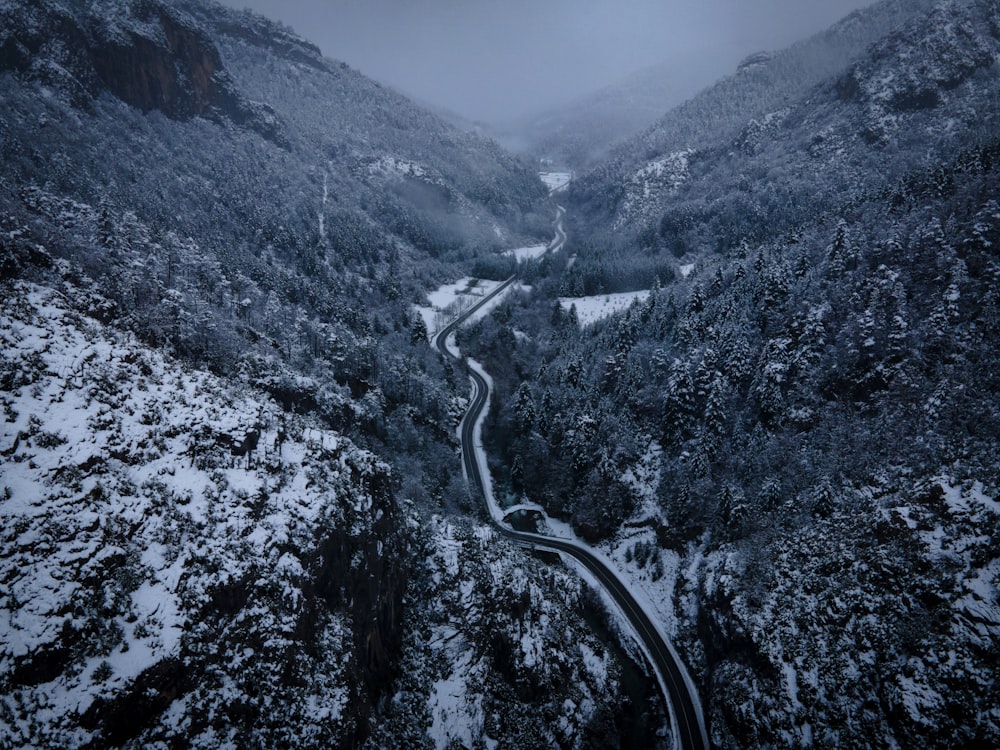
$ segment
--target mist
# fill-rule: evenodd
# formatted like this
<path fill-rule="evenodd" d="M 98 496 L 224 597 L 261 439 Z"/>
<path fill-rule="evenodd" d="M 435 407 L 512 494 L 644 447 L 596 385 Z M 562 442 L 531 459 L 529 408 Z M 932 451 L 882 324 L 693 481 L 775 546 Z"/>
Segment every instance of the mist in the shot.
<path fill-rule="evenodd" d="M 499 124 L 555 107 L 613 83 L 634 71 L 669 62 L 683 68 L 698 87 L 728 74 L 745 55 L 765 49 L 779 49 L 828 26 L 852 10 L 870 4 L 870 0 L 828 0 L 822 3 L 804 3 L 798 0 L 704 0 L 696 4 L 682 0 L 440 0 L 224 0 L 229 5 L 248 8 L 289 25 L 302 36 L 318 45 L 326 56 L 344 61 L 367 75 L 425 103 L 452 111 L 473 120 Z"/>

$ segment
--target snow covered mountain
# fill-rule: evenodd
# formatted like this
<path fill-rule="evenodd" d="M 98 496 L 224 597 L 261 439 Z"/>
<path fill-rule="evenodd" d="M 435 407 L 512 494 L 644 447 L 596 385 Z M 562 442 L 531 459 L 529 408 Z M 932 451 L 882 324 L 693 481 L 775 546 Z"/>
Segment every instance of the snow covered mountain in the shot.
<path fill-rule="evenodd" d="M 1000 9 L 994 1 L 942 2 L 887 34 L 847 67 L 786 102 L 780 85 L 748 104 L 732 81 L 693 102 L 729 114 L 696 130 L 695 103 L 684 105 L 570 187 L 567 258 L 555 258 L 524 300 L 482 321 L 463 344 L 494 376 L 499 405 L 487 422 L 486 438 L 503 492 L 541 504 L 630 570 L 636 586 L 658 600 L 663 621 L 698 681 L 711 739 L 718 747 L 990 747 L 1000 743 L 996 649 L 1000 628 L 997 467 L 1000 463 L 1000 362 L 997 358 L 1000 221 Z M 631 307 L 581 326 L 580 316 L 565 313 L 575 298 L 590 306 L 596 294 L 637 290 Z"/>
<path fill-rule="evenodd" d="M 64 747 L 181 742 L 187 746 L 216 747 L 224 743 L 274 745 L 291 736 L 308 745 L 322 740 L 342 744 L 364 734 L 364 721 L 379 688 L 387 683 L 400 637 L 405 551 L 399 512 L 391 492 L 388 467 L 335 432 L 314 427 L 261 394 L 250 394 L 207 372 L 190 369 L 83 314 L 59 289 L 20 282 L 7 285 L 0 329 L 3 351 L 2 551 L 1 737 L 7 747 Z"/>
<path fill-rule="evenodd" d="M 953 157 L 969 143 L 981 142 L 991 136 L 997 106 L 994 83 L 997 48 L 990 6 L 959 2 L 941 6 L 877 42 L 862 59 L 827 74 L 824 82 L 790 92 L 783 79 L 750 83 L 737 77 L 723 82 L 677 109 L 575 183 L 572 195 L 589 228 L 609 227 L 628 244 L 634 242 L 654 255 L 666 251 L 690 263 L 706 253 L 729 252 L 743 240 L 762 240 L 790 230 L 816 214 L 861 199 L 864 194 L 884 190 L 913 171 Z M 853 28 L 853 14 L 835 28 Z"/>
<path fill-rule="evenodd" d="M 432 353 L 412 308 L 437 283 L 464 275 L 474 263 L 510 265 L 497 251 L 548 240 L 552 210 L 535 171 L 490 141 L 465 133 L 320 52 L 289 30 L 255 15 L 196 0 L 5 0 L 0 3 L 0 355 L 0 579 L 0 745 L 7 747 L 345 747 L 398 745 L 441 748 L 471 732 L 523 744 L 556 741 L 579 748 L 597 744 L 633 715 L 619 676 L 630 660 L 594 637 L 583 616 L 597 611 L 573 577 L 544 567 L 496 539 L 470 521 L 439 517 L 469 510 L 454 430 L 465 384 Z"/>
<path fill-rule="evenodd" d="M 721 131 L 778 108 L 858 58 L 868 46 L 910 18 L 930 8 L 933 0 L 883 0 L 853 13 L 834 26 L 787 49 L 773 53 L 758 53 L 745 59 L 734 74 L 720 81 L 692 78 L 692 71 L 705 66 L 700 63 L 660 65 L 646 69 L 563 108 L 539 115 L 511 128 L 526 149 L 537 156 L 550 158 L 581 172 L 598 165 L 614 153 L 624 155 L 634 147 L 628 146 L 615 153 L 613 148 L 642 134 L 643 145 L 666 154 L 701 145 L 698 134 Z"/>
<path fill-rule="evenodd" d="M 665 706 L 586 584 L 546 556 L 530 557 L 481 524 L 462 478 L 456 431 L 469 383 L 427 346 L 427 324 L 414 312 L 430 289 L 483 269 L 508 276 L 519 244 L 546 247 L 554 207 L 529 165 L 325 57 L 289 30 L 254 15 L 195 0 L 0 0 L 0 591 L 0 747 L 653 747 L 667 744 Z M 716 747 L 993 747 L 1000 744 L 998 701 L 1000 386 L 1000 206 L 1000 11 L 993 0 L 888 0 L 845 20 L 825 37 L 830 56 L 800 70 L 799 51 L 760 56 L 623 145 L 569 190 L 567 250 L 521 261 L 519 289 L 460 332 L 462 351 L 482 361 L 496 382 L 484 433 L 498 502 L 535 502 L 598 546 L 630 578 L 692 671 Z M 613 291 L 622 295 L 581 317 L 572 300 Z"/>

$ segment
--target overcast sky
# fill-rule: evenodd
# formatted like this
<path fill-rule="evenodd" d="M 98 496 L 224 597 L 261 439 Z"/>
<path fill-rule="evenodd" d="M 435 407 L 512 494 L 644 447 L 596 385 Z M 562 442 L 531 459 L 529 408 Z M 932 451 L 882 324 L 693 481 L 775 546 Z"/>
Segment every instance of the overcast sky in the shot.
<path fill-rule="evenodd" d="M 448 108 L 469 118 L 500 122 L 566 102 L 621 79 L 630 72 L 663 62 L 678 61 L 698 79 L 712 80 L 731 71 L 737 62 L 753 51 L 781 48 L 833 23 L 853 9 L 871 4 L 871 0 L 222 0 L 238 8 L 247 7 L 288 24 L 302 36 L 317 44 L 326 56 L 345 61 L 367 75 L 426 102 Z"/>

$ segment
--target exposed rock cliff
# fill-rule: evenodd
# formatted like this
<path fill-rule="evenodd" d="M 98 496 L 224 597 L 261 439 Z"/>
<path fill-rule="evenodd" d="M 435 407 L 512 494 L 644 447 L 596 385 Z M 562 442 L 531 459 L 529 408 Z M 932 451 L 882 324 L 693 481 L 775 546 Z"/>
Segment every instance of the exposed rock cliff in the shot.
<path fill-rule="evenodd" d="M 217 47 L 189 16 L 171 5 L 155 0 L 139 0 L 122 6 L 118 15 L 109 16 L 100 12 L 105 9 L 90 3 L 72 3 L 67 7 L 47 0 L 33 5 L 28 12 L 13 6 L 0 9 L 3 26 L 0 38 L 0 70 L 14 70 L 65 90 L 79 105 L 106 90 L 123 101 L 146 112 L 157 109 L 175 120 L 199 116 L 230 120 L 273 140 L 280 140 L 280 129 L 273 111 L 265 105 L 248 101 L 239 94 L 223 65 Z"/>

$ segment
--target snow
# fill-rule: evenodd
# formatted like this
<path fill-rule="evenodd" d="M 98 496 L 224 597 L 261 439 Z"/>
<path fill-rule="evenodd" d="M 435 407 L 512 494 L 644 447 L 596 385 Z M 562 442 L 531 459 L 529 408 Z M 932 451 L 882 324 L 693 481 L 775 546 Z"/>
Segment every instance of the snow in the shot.
<path fill-rule="evenodd" d="M 687 278 L 694 270 L 696 264 L 693 263 L 681 265 L 679 269 L 680 273 L 683 278 Z"/>
<path fill-rule="evenodd" d="M 793 665 L 783 660 L 781 666 L 786 688 L 792 707 L 797 711 L 804 709 L 804 706 L 799 699 L 798 694 L 798 682 L 796 670 Z"/>
<path fill-rule="evenodd" d="M 505 251 L 504 255 L 509 256 L 514 256 L 519 263 L 529 260 L 534 260 L 544 255 L 548 249 L 548 245 L 543 244 L 519 248 Z"/>
<path fill-rule="evenodd" d="M 607 660 L 607 654 L 600 656 L 585 643 L 581 643 L 579 647 L 585 668 L 592 675 L 600 682 L 606 681 L 608 665 Z"/>
<path fill-rule="evenodd" d="M 482 706 L 482 697 L 469 690 L 466 679 L 474 658 L 474 652 L 470 649 L 465 652 L 454 665 L 453 671 L 445 678 L 434 682 L 428 705 L 433 720 L 428 732 L 437 750 L 445 750 L 456 741 L 463 747 L 473 748 L 474 741 L 481 736 L 484 717 Z"/>
<path fill-rule="evenodd" d="M 249 580 L 249 602 L 259 636 L 284 639 L 301 607 L 304 556 L 320 538 L 319 525 L 328 532 L 340 522 L 358 530 L 370 513 L 351 520 L 351 509 L 370 510 L 372 499 L 350 484 L 348 465 L 370 472 L 374 460 L 331 431 L 305 428 L 294 417 L 284 424 L 286 439 L 280 454 L 275 446 L 280 408 L 263 395 L 232 387 L 209 373 L 185 369 L 126 335 L 78 315 L 60 294 L 42 286 L 12 284 L 7 306 L 0 313 L 0 348 L 5 369 L 19 377 L 0 397 L 8 415 L 0 428 L 0 514 L 4 519 L 0 540 L 0 671 L 8 675 L 23 667 L 25 657 L 43 657 L 57 650 L 69 634 L 87 634 L 77 663 L 40 685 L 26 683 L 10 691 L 25 713 L 42 721 L 0 728 L 0 744 L 51 744 L 66 731 L 77 732 L 75 718 L 97 699 L 115 698 L 147 670 L 180 653 L 182 636 L 194 644 L 200 613 L 218 588 Z M 319 702 L 332 717 L 342 710 L 347 684 L 335 685 L 337 669 L 327 668 Z M 260 430 L 258 447 L 241 458 L 230 455 L 230 446 L 252 430 Z M 252 604 L 257 584 L 280 593 L 280 602 Z"/>
<path fill-rule="evenodd" d="M 430 305 L 414 306 L 414 310 L 424 319 L 430 341 L 439 332 L 464 312 L 479 302 L 500 286 L 503 282 L 466 277 L 454 282 L 443 285 L 427 295 Z M 464 324 L 469 325 L 485 316 L 503 301 L 504 297 L 514 289 L 528 289 L 522 285 L 515 283 L 470 315 Z"/>
<path fill-rule="evenodd" d="M 368 173 L 372 175 L 388 175 L 407 176 L 420 178 L 427 176 L 427 171 L 425 167 L 415 162 L 399 157 L 387 155 L 371 162 L 368 166 Z"/>
<path fill-rule="evenodd" d="M 579 325 L 583 327 L 626 310 L 636 301 L 645 301 L 650 294 L 649 290 L 589 296 L 581 297 L 560 297 L 559 301 L 562 308 L 567 311 L 575 304 Z"/>
<path fill-rule="evenodd" d="M 624 471 L 622 475 L 623 482 L 630 487 L 635 496 L 639 499 L 640 510 L 636 514 L 641 523 L 651 519 L 659 520 L 662 515 L 662 510 L 655 490 L 659 486 L 661 471 L 661 460 L 664 450 L 657 440 L 650 440 L 646 450 L 637 463 Z"/>
<path fill-rule="evenodd" d="M 573 176 L 571 172 L 540 172 L 539 175 L 544 184 L 549 188 L 550 195 L 566 189 L 571 181 Z"/>

